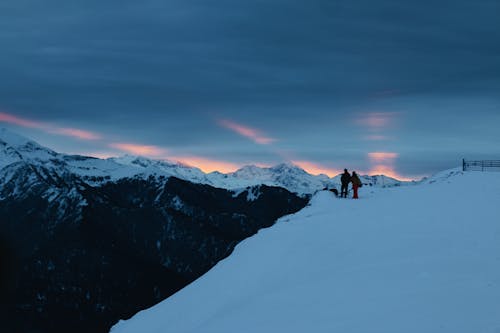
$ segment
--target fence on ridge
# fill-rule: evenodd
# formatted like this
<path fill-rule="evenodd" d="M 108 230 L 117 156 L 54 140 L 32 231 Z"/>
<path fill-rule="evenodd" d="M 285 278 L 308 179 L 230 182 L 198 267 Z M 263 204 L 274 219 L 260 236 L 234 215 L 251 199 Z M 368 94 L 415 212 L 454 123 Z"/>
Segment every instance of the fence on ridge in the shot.
<path fill-rule="evenodd" d="M 500 171 L 500 160 L 467 160 L 463 159 L 463 171 Z"/>

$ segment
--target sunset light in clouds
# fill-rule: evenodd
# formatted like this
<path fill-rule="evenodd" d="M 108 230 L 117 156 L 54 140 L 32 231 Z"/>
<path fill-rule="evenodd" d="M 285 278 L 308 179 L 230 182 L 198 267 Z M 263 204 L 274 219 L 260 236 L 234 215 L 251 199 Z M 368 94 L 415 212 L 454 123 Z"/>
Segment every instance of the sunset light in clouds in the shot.
<path fill-rule="evenodd" d="M 398 157 L 398 153 L 386 152 L 370 152 L 372 153 L 368 153 L 368 156 L 372 162 L 376 163 L 389 164 L 393 164 L 395 159 Z"/>
<path fill-rule="evenodd" d="M 364 137 L 365 140 L 372 141 L 384 141 L 389 140 L 389 137 L 388 137 L 384 135 L 379 135 L 375 134 L 373 135 L 368 135 Z"/>
<path fill-rule="evenodd" d="M 39 121 L 16 116 L 8 113 L 0 113 L 0 121 L 22 127 L 40 130 L 46 133 L 70 137 L 84 141 L 94 141 L 101 149 L 105 147 L 113 149 L 115 152 L 103 152 L 89 153 L 88 155 L 100 158 L 106 158 L 119 155 L 123 153 L 162 160 L 176 161 L 187 165 L 196 167 L 205 172 L 219 171 L 224 173 L 233 172 L 246 164 L 232 161 L 231 158 L 225 159 L 211 158 L 206 156 L 202 157 L 194 154 L 184 154 L 177 151 L 173 153 L 170 149 L 154 145 L 143 144 L 131 141 L 117 142 L 109 142 L 109 138 L 93 132 L 72 127 L 62 127 Z M 293 163 L 313 175 L 323 174 L 333 177 L 341 173 L 343 166 L 332 167 L 315 161 L 292 158 L 293 152 L 285 153 L 281 150 L 273 146 L 271 150 L 276 156 L 276 164 L 283 161 Z M 383 174 L 400 179 L 407 179 L 397 172 L 395 168 L 395 161 L 399 155 L 394 152 L 376 151 L 367 154 L 370 165 L 365 173 L 372 174 Z M 227 120 L 222 120 L 217 123 L 223 127 L 231 130 L 239 135 L 249 139 L 260 145 L 269 145 L 276 141 L 265 135 L 259 130 Z M 393 113 L 374 113 L 367 116 L 358 122 L 375 130 L 367 137 L 374 141 L 383 141 L 387 136 L 379 134 L 391 121 Z M 254 161 L 249 164 L 268 166 L 272 164 L 259 161 Z"/>
<path fill-rule="evenodd" d="M 11 114 L 0 112 L 0 122 L 4 122 L 24 127 L 33 128 L 42 128 L 46 127 L 45 124 L 38 122 L 18 117 Z"/>
<path fill-rule="evenodd" d="M 260 131 L 256 129 L 236 123 L 232 121 L 226 120 L 220 120 L 218 123 L 223 127 L 231 130 L 236 133 L 253 141 L 258 144 L 265 145 L 270 144 L 276 140 L 267 136 L 266 136 Z"/>
<path fill-rule="evenodd" d="M 380 130 L 388 127 L 394 124 L 395 117 L 397 116 L 397 113 L 391 112 L 371 112 L 366 114 L 361 115 L 356 118 L 356 122 L 361 125 L 373 130 Z"/>
<path fill-rule="evenodd" d="M 395 161 L 399 155 L 393 152 L 371 152 L 367 154 L 371 164 L 371 168 L 367 173 L 370 175 L 384 175 L 398 179 L 403 180 L 415 180 L 412 178 L 404 177 L 397 172 L 395 168 Z"/>
<path fill-rule="evenodd" d="M 153 145 L 143 145 L 131 143 L 110 143 L 109 147 L 134 155 L 145 156 L 149 157 L 160 158 L 168 154 L 167 150 Z"/>
<path fill-rule="evenodd" d="M 56 128 L 52 129 L 49 129 L 48 132 L 55 134 L 77 138 L 83 140 L 97 140 L 101 138 L 101 136 L 95 133 L 79 129 L 71 128 Z"/>
<path fill-rule="evenodd" d="M 71 137 L 82 140 L 97 140 L 101 138 L 101 135 L 88 131 L 80 129 L 74 128 L 60 127 L 56 125 L 38 121 L 22 118 L 11 114 L 5 113 L 0 112 L 0 122 L 4 122 L 23 127 L 30 128 L 38 129 L 43 131 L 47 133 Z"/>
<path fill-rule="evenodd" d="M 393 112 L 371 112 L 363 114 L 358 114 L 355 119 L 354 122 L 364 130 L 367 134 L 363 136 L 363 139 L 367 141 L 378 142 L 391 140 L 395 139 L 387 134 L 390 130 L 395 128 L 396 122 L 396 118 L 400 114 Z"/>

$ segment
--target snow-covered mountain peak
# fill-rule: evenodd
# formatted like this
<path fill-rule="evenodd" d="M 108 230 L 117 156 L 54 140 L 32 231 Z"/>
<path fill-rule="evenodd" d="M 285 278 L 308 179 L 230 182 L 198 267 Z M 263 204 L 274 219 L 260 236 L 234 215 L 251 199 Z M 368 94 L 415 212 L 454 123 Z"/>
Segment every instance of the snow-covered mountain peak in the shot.
<path fill-rule="evenodd" d="M 34 141 L 3 128 L 0 128 L 0 168 L 4 167 L 10 164 L 21 161 L 47 161 L 56 156 L 57 153 L 47 148 L 40 145 Z"/>
<path fill-rule="evenodd" d="M 274 166 L 269 169 L 273 172 L 281 173 L 296 174 L 308 174 L 305 170 L 298 166 L 292 163 L 289 163 L 285 162 Z"/>
<path fill-rule="evenodd" d="M 130 166 L 143 169 L 149 169 L 158 173 L 169 172 L 173 170 L 182 170 L 185 172 L 203 173 L 199 168 L 193 167 L 180 162 L 163 159 L 160 160 L 147 158 L 142 156 L 130 155 L 127 154 L 119 157 L 113 157 L 106 159 L 122 165 Z"/>
<path fill-rule="evenodd" d="M 231 174 L 242 176 L 247 175 L 258 175 L 264 173 L 278 173 L 301 174 L 308 174 L 305 170 L 296 165 L 288 162 L 284 162 L 270 167 L 261 167 L 254 165 L 247 165 L 242 167 L 236 171 Z"/>
<path fill-rule="evenodd" d="M 48 148 L 42 146 L 38 144 L 38 143 L 23 136 L 8 130 L 4 128 L 0 128 L 0 149 L 6 149 L 9 147 L 16 149 L 17 151 L 26 153 L 35 152 L 42 150 L 46 152 L 55 153 Z"/>
<path fill-rule="evenodd" d="M 232 176 L 243 179 L 251 179 L 256 177 L 260 177 L 266 174 L 265 168 L 263 168 L 253 165 L 246 165 L 234 172 L 230 173 Z"/>
<path fill-rule="evenodd" d="M 158 163 L 160 161 L 156 160 L 147 158 L 142 156 L 130 155 L 127 154 L 119 157 L 115 157 L 111 158 L 110 159 L 118 163 L 125 165 L 132 165 L 140 167 L 148 167 Z"/>

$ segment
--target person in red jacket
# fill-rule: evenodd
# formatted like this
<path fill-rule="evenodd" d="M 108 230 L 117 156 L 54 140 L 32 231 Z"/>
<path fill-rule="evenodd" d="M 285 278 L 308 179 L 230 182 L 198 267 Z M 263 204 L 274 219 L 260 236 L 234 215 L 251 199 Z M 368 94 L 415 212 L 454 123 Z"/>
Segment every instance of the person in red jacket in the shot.
<path fill-rule="evenodd" d="M 362 184 L 358 176 L 354 170 L 352 173 L 351 179 L 353 191 L 353 199 L 358 199 L 358 188 L 362 186 Z"/>

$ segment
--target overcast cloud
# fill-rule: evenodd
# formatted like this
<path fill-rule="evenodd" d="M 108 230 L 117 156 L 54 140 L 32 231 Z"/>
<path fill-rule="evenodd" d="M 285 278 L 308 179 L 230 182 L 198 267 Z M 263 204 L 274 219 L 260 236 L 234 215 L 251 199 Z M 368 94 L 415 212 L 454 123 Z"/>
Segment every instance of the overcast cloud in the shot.
<path fill-rule="evenodd" d="M 367 153 L 380 151 L 397 153 L 391 164 L 399 174 L 411 176 L 427 174 L 458 165 L 461 157 L 490 158 L 500 155 L 500 36 L 500 1 L 369 1 L 301 0 L 229 1 L 176 0 L 110 1 L 3 0 L 0 5 L 0 111 L 24 118 L 103 134 L 107 141 L 61 140 L 60 136 L 6 122 L 0 126 L 10 127 L 36 138 L 42 143 L 67 152 L 113 152 L 107 142 L 126 141 L 162 147 L 178 155 L 195 155 L 239 164 L 252 163 L 272 164 L 285 160 L 307 160 L 335 169 L 346 167 L 369 171 L 373 166 Z M 225 121 L 253 130 L 262 138 L 272 138 L 266 144 L 224 125 Z M 386 123 L 373 126 L 364 120 L 386 114 Z"/>

